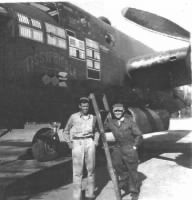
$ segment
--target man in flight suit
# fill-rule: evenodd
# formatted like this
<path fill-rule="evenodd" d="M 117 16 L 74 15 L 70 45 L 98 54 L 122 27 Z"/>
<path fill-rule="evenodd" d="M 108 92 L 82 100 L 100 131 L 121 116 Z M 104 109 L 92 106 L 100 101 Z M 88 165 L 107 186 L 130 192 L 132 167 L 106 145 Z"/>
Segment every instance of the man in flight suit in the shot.
<path fill-rule="evenodd" d="M 72 150 L 73 173 L 73 186 L 74 184 L 73 192 L 73 200 L 82 200 L 82 182 L 84 162 L 85 161 L 87 172 L 87 182 L 86 195 L 85 193 L 86 199 L 90 200 L 94 199 L 95 179 L 94 175 L 95 169 L 95 148 L 98 144 L 99 134 L 96 130 L 95 125 L 96 127 L 96 117 L 89 113 L 89 107 L 90 103 L 88 97 L 81 97 L 79 103 L 79 112 L 72 114 L 69 119 L 65 127 L 64 132 L 64 136 L 69 146 Z"/>
<path fill-rule="evenodd" d="M 139 184 L 137 168 L 138 168 L 138 161 L 139 163 L 138 157 L 137 148 L 140 143 L 142 139 L 142 134 L 130 115 L 125 115 L 124 112 L 125 114 L 124 106 L 121 104 L 114 104 L 112 110 L 113 117 L 108 119 L 105 123 L 105 125 L 106 129 L 110 129 L 112 132 L 115 138 L 116 142 L 115 147 L 114 145 L 111 157 L 112 155 L 112 162 L 116 172 L 119 177 L 119 184 L 120 188 L 124 188 L 127 187 L 127 189 L 131 194 L 132 200 L 136 200 L 138 199 L 139 189 L 140 184 Z"/>

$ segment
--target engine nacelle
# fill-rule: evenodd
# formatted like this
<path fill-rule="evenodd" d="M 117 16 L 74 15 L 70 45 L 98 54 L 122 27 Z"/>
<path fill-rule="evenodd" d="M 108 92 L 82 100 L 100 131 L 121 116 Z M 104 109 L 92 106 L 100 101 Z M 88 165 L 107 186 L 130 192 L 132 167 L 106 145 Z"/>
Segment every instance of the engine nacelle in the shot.
<path fill-rule="evenodd" d="M 167 130 L 169 128 L 169 124 L 170 116 L 168 111 L 164 110 L 153 110 L 149 108 L 142 109 L 138 108 L 130 108 L 128 109 L 132 115 L 134 120 L 137 124 L 140 129 L 144 134 L 147 133 L 163 131 Z"/>
<path fill-rule="evenodd" d="M 158 132 L 168 130 L 169 126 L 170 116 L 168 111 L 164 110 L 154 110 L 147 108 L 142 109 L 140 108 L 129 108 L 128 110 L 131 114 L 134 120 L 144 135 L 145 134 L 154 132 Z M 110 142 L 114 142 L 115 140 L 114 136 L 113 136 L 112 132 L 107 132 L 106 135 L 107 141 Z"/>

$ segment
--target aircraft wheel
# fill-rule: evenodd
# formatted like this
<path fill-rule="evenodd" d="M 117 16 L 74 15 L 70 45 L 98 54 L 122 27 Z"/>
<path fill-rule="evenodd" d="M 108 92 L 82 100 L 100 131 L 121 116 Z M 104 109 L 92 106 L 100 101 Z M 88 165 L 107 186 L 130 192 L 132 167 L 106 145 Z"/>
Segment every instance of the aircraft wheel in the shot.
<path fill-rule="evenodd" d="M 43 128 L 39 130 L 38 130 L 34 137 L 32 141 L 32 154 L 35 159 L 42 162 L 43 161 L 47 161 L 56 159 L 58 156 L 57 147 L 59 144 L 60 143 L 58 135 L 53 132 L 53 129 L 49 128 Z"/>

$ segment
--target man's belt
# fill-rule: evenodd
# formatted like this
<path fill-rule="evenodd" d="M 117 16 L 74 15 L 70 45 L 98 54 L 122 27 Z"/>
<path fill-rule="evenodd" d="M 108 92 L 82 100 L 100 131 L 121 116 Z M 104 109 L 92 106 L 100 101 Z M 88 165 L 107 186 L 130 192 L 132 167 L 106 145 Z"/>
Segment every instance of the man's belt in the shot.
<path fill-rule="evenodd" d="M 75 137 L 74 135 L 73 139 L 76 140 L 81 139 L 85 139 L 92 138 L 93 140 L 93 136 L 89 136 L 79 137 Z"/>

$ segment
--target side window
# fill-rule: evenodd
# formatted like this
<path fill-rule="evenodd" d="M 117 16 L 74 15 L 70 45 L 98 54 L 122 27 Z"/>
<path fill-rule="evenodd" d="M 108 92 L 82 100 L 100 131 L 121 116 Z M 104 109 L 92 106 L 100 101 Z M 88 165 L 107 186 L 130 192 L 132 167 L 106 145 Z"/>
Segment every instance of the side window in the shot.
<path fill-rule="evenodd" d="M 90 39 L 86 38 L 86 56 L 87 72 L 87 78 L 89 79 L 100 80 L 101 78 L 101 67 L 100 48 L 98 42 L 94 41 Z"/>
<path fill-rule="evenodd" d="M 20 13 L 17 13 L 18 22 L 19 30 L 19 36 L 22 37 L 29 39 L 34 40 L 38 42 L 44 42 L 42 27 L 42 26 L 41 22 L 35 19 L 29 17 Z"/>
<path fill-rule="evenodd" d="M 47 38 L 47 44 L 58 47 L 64 49 L 68 48 L 67 47 L 66 40 L 66 35 L 65 30 L 61 28 L 51 24 L 47 23 L 45 23 Z"/>
<path fill-rule="evenodd" d="M 84 41 L 83 41 L 71 36 L 68 36 L 69 42 L 69 56 L 73 57 L 74 58 L 80 59 L 81 60 L 85 60 L 85 45 Z"/>

